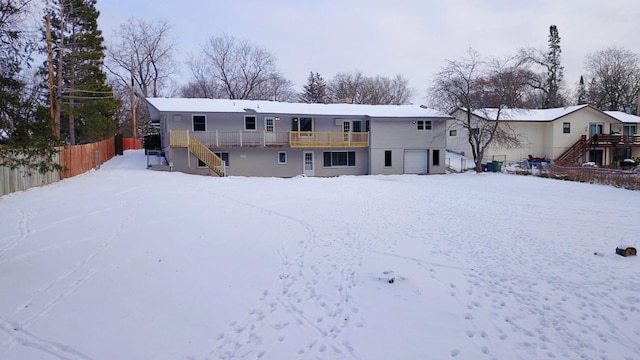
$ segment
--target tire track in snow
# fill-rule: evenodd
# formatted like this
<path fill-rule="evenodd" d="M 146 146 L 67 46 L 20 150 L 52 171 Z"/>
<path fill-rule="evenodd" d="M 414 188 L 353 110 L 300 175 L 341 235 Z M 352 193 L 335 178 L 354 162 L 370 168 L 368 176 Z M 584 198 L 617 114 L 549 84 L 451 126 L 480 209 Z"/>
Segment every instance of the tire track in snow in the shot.
<path fill-rule="evenodd" d="M 71 360 L 91 360 L 92 358 L 87 355 L 68 346 L 60 343 L 45 340 L 34 335 L 25 330 L 17 324 L 9 322 L 0 318 L 0 331 L 5 333 L 19 345 L 31 348 L 36 349 L 58 359 Z"/>
<path fill-rule="evenodd" d="M 13 249 L 29 237 L 30 231 L 28 226 L 29 220 L 29 216 L 25 212 L 21 210 L 20 215 L 16 229 L 17 235 L 5 245 L 0 248 L 0 260 L 4 254 Z"/>
<path fill-rule="evenodd" d="M 42 339 L 30 333 L 26 330 L 39 321 L 48 317 L 59 304 L 78 290 L 98 273 L 98 269 L 90 267 L 91 262 L 120 235 L 128 222 L 133 216 L 135 209 L 128 209 L 128 201 L 123 200 L 119 206 L 129 210 L 128 214 L 110 236 L 92 252 L 79 261 L 68 271 L 40 287 L 36 291 L 31 297 L 16 308 L 12 316 L 15 320 L 10 321 L 1 319 L 0 329 L 7 335 L 4 339 L 0 339 L 0 346 L 5 346 L 14 343 L 40 350 L 62 359 L 90 359 L 90 357 L 74 349 L 70 346 Z M 25 234 L 24 239 L 35 232 L 29 228 L 28 215 L 24 214 L 20 227 L 20 234 Z M 85 216 L 76 216 L 58 221 L 56 224 L 68 222 Z M 90 215 L 113 210 L 113 207 L 88 214 Z M 36 232 L 44 231 L 40 229 Z"/>

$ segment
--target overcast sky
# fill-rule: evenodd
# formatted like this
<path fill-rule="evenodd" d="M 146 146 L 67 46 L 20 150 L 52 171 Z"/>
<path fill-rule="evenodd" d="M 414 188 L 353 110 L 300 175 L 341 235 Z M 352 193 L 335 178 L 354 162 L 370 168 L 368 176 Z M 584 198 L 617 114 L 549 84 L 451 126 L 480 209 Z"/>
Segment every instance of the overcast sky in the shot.
<path fill-rule="evenodd" d="M 585 55 L 616 45 L 640 54 L 640 5 L 637 0 L 388 0 L 140 0 L 133 1 L 113 0 L 98 0 L 97 7 L 100 12 L 99 25 L 107 41 L 119 25 L 132 17 L 149 21 L 165 19 L 173 26 L 173 33 L 178 43 L 178 59 L 183 63 L 189 54 L 197 53 L 207 38 L 225 33 L 248 40 L 268 50 L 277 57 L 277 67 L 288 79 L 294 82 L 296 91 L 300 91 L 311 71 L 318 72 L 328 81 L 337 73 L 359 71 L 368 76 L 381 75 L 391 77 L 397 74 L 404 75 L 416 91 L 415 103 L 425 103 L 426 91 L 435 73 L 442 67 L 445 59 L 459 60 L 471 46 L 482 55 L 500 57 L 511 54 L 524 47 L 546 49 L 550 25 L 557 25 L 561 39 L 562 61 L 567 86 L 572 89 L 584 70 Z M 182 78 L 189 77 L 188 69 L 182 63 Z"/>

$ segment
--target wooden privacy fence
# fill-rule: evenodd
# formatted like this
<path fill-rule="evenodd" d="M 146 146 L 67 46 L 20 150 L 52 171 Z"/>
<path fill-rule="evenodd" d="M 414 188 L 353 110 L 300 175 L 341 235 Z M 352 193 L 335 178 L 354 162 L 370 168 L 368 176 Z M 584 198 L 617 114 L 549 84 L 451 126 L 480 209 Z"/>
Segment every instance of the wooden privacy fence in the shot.
<path fill-rule="evenodd" d="M 50 184 L 65 178 L 69 178 L 99 167 L 103 163 L 107 161 L 115 156 L 115 141 L 113 137 L 99 142 L 87 144 L 60 147 L 60 152 L 55 156 L 54 161 L 62 165 L 63 171 L 53 171 L 43 174 L 35 170 L 24 167 L 20 167 L 13 169 L 6 167 L 0 167 L 0 196 L 12 193 L 18 191 L 23 191 L 31 188 Z M 123 139 L 123 144 L 124 150 L 137 149 L 142 147 L 139 139 Z"/>
<path fill-rule="evenodd" d="M 60 175 L 59 171 L 53 171 L 42 174 L 36 170 L 35 170 L 22 166 L 13 169 L 6 167 L 0 167 L 0 196 L 12 193 L 18 191 L 23 191 L 35 187 L 47 185 L 56 182 L 60 180 Z M 54 161 L 59 162 L 59 154 L 55 154 Z"/>
<path fill-rule="evenodd" d="M 128 138 L 124 138 L 123 141 L 123 150 L 135 150 L 140 149 L 142 148 L 140 139 Z"/>
<path fill-rule="evenodd" d="M 99 142 L 81 145 L 66 146 L 60 148 L 60 164 L 63 169 L 60 178 L 62 179 L 72 177 L 81 174 L 97 167 L 115 156 L 115 146 L 114 139 L 110 138 Z"/>

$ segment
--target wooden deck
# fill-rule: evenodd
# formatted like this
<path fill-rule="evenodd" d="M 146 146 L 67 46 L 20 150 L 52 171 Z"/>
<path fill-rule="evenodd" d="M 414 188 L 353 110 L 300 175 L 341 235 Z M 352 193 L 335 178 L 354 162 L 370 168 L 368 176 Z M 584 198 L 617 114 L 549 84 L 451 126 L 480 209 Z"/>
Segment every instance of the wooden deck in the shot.
<path fill-rule="evenodd" d="M 219 148 L 246 147 L 279 147 L 302 148 L 365 148 L 369 146 L 369 134 L 365 132 L 279 132 L 253 131 L 225 131 L 203 132 L 194 132 L 186 130 L 171 130 L 169 145 L 172 147 L 189 147 L 189 137 L 192 136 L 207 147 L 212 149 Z"/>

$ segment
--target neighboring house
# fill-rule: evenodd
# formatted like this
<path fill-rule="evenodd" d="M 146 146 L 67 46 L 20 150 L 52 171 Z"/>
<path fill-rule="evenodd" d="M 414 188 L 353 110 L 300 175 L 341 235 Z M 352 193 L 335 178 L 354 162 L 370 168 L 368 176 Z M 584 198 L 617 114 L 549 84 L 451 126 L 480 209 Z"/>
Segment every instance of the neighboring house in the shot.
<path fill-rule="evenodd" d="M 446 120 L 452 117 L 435 110 L 416 105 L 370 105 L 285 103 L 271 101 L 171 98 L 147 98 L 151 120 L 159 122 L 162 147 L 174 170 L 193 174 L 209 174 L 212 170 L 219 175 L 292 177 L 297 175 L 324 176 L 378 174 L 445 174 Z"/>
<path fill-rule="evenodd" d="M 640 157 L 640 137 L 638 133 L 640 117 L 616 111 L 601 111 L 590 105 L 580 105 L 561 108 L 531 110 L 527 109 L 502 109 L 499 121 L 503 122 L 520 137 L 521 146 L 516 148 L 502 148 L 490 146 L 484 154 L 483 163 L 495 159 L 505 159 L 509 162 L 518 162 L 529 157 L 544 158 L 559 163 L 576 163 L 593 162 L 599 165 L 614 165 L 623 159 Z M 468 141 L 468 133 L 458 120 L 449 120 L 447 126 L 447 149 L 471 156 L 471 148 Z M 481 109 L 474 112 L 474 116 L 491 120 L 495 119 L 496 109 Z M 452 114 L 457 119 L 463 119 L 466 114 L 465 110 L 459 109 Z"/>

